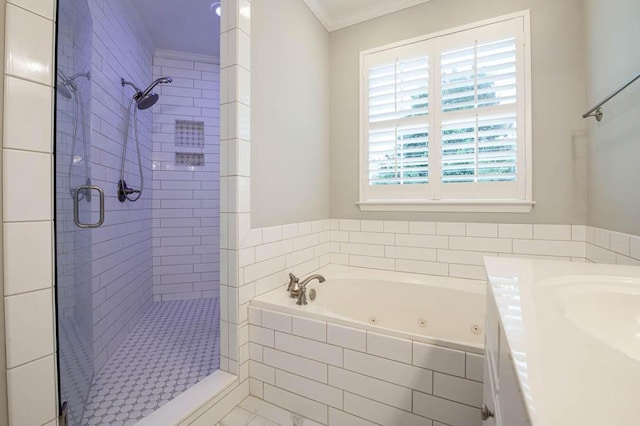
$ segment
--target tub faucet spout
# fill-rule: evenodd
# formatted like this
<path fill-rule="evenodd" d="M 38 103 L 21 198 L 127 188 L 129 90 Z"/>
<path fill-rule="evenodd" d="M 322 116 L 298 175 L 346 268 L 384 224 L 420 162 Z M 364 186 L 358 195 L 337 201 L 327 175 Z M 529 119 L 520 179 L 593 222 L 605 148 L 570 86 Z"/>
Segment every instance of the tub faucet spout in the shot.
<path fill-rule="evenodd" d="M 316 279 L 321 283 L 325 281 L 325 278 L 321 275 L 315 274 L 308 277 L 301 282 L 298 283 L 298 294 L 297 292 L 298 301 L 295 303 L 298 305 L 307 305 L 306 291 L 306 287 L 308 283 L 315 279 Z"/>

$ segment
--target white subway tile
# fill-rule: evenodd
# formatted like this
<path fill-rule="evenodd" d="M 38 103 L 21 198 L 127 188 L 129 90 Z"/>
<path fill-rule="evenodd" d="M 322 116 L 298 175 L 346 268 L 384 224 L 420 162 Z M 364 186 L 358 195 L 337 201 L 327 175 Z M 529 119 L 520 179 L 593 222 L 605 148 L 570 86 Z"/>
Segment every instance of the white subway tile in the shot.
<path fill-rule="evenodd" d="M 512 252 L 512 240 L 508 239 L 492 238 L 468 237 L 449 237 L 449 248 L 456 250 L 461 250 L 480 251 L 487 252 L 508 253 Z"/>
<path fill-rule="evenodd" d="M 285 269 L 285 259 L 284 255 L 279 257 L 250 265 L 244 268 L 244 281 L 248 283 L 249 282 L 268 276 L 277 272 Z"/>
<path fill-rule="evenodd" d="M 474 354 L 466 352 L 466 378 L 469 379 L 481 382 L 483 381 L 484 357 L 483 355 Z"/>
<path fill-rule="evenodd" d="M 250 374 L 251 377 L 266 383 L 275 384 L 275 370 L 274 368 L 252 360 L 249 362 Z"/>
<path fill-rule="evenodd" d="M 329 367 L 329 385 L 333 386 L 358 395 L 395 407 L 408 411 L 411 411 L 412 396 L 412 390 L 390 383 L 359 374 L 334 367 Z"/>
<path fill-rule="evenodd" d="M 571 225 L 548 225 L 534 224 L 534 239 L 539 240 L 548 240 L 571 241 Z"/>
<path fill-rule="evenodd" d="M 292 325 L 292 316 L 289 314 L 285 314 L 278 312 L 263 309 L 262 314 L 262 327 L 271 329 L 287 333 L 291 333 Z"/>
<path fill-rule="evenodd" d="M 57 413 L 56 404 L 56 394 L 57 396 L 55 373 L 56 369 L 53 355 L 32 362 L 7 371 L 7 380 L 9 423 L 13 425 L 41 425 L 55 417 Z"/>
<path fill-rule="evenodd" d="M 495 256 L 497 253 L 475 251 L 455 250 L 437 249 L 437 261 L 444 263 L 451 263 L 473 265 L 477 265 L 479 266 L 484 265 L 483 257 L 487 256 Z"/>
<path fill-rule="evenodd" d="M 320 362 L 265 347 L 263 350 L 263 362 L 267 365 L 323 383 L 327 384 L 327 365 Z"/>
<path fill-rule="evenodd" d="M 335 387 L 320 383 L 298 376 L 280 370 L 276 370 L 276 386 L 288 391 L 305 397 L 310 399 L 335 408 L 342 409 L 343 405 L 343 392 Z"/>
<path fill-rule="evenodd" d="M 584 225 L 573 225 L 571 226 L 572 230 L 572 240 L 575 241 L 579 241 L 583 242 L 586 241 L 586 226 Z"/>
<path fill-rule="evenodd" d="M 610 232 L 610 250 L 628 257 L 630 253 L 630 235 L 616 232 Z"/>
<path fill-rule="evenodd" d="M 349 263 L 351 266 L 374 269 L 395 270 L 395 260 L 390 258 L 385 258 L 353 255 L 349 255 Z"/>
<path fill-rule="evenodd" d="M 249 331 L 250 341 L 257 343 L 264 346 L 274 347 L 275 342 L 274 331 L 269 329 L 264 328 L 252 325 L 249 325 Z"/>
<path fill-rule="evenodd" d="M 3 144 L 4 148 L 22 149 L 47 153 L 52 153 L 52 88 L 13 77 L 5 76 L 5 83 L 4 134 Z"/>
<path fill-rule="evenodd" d="M 327 326 L 327 341 L 328 343 L 362 352 L 366 352 L 367 346 L 367 336 L 365 331 L 359 329 L 328 323 Z"/>
<path fill-rule="evenodd" d="M 263 350 L 261 345 L 254 343 L 250 342 L 249 345 L 249 359 L 255 361 L 260 362 L 260 364 L 263 360 L 262 353 L 263 355 Z"/>
<path fill-rule="evenodd" d="M 54 6 L 55 2 L 50 0 L 9 0 L 8 3 L 16 4 L 26 9 L 43 16 L 50 20 L 54 20 Z"/>
<path fill-rule="evenodd" d="M 39 358 L 52 354 L 54 350 L 53 306 L 52 289 L 47 289 L 25 294 L 7 297 L 5 299 L 6 343 L 7 368 L 12 368 Z"/>
<path fill-rule="evenodd" d="M 291 268 L 295 266 L 311 260 L 315 258 L 315 248 L 309 248 L 307 249 L 294 251 L 294 252 L 286 255 L 285 259 L 286 267 Z"/>
<path fill-rule="evenodd" d="M 455 236 L 464 236 L 466 231 L 466 223 L 446 222 L 437 222 L 436 227 L 436 231 L 438 235 Z"/>
<path fill-rule="evenodd" d="M 296 223 L 292 223 L 290 224 L 286 224 L 282 226 L 282 238 L 284 239 L 288 239 L 297 237 L 299 235 L 298 230 L 298 224 Z"/>
<path fill-rule="evenodd" d="M 585 246 L 582 242 L 568 241 L 527 240 L 513 240 L 513 253 L 517 254 L 557 256 L 572 257 L 585 257 Z"/>
<path fill-rule="evenodd" d="M 279 350 L 332 365 L 337 366 L 342 366 L 342 348 L 335 346 L 300 337 L 294 336 L 290 334 L 276 333 L 275 338 L 275 348 Z"/>
<path fill-rule="evenodd" d="M 327 406 L 300 396 L 269 385 L 264 385 L 264 399 L 266 401 L 319 422 L 323 424 L 327 424 L 328 416 L 328 411 Z"/>
<path fill-rule="evenodd" d="M 636 236 L 631 236 L 630 239 L 630 256 L 635 259 L 640 259 L 640 237 Z"/>
<path fill-rule="evenodd" d="M 265 244 L 255 247 L 255 261 L 258 262 L 284 255 L 293 252 L 293 241 L 289 239 L 288 240 L 284 240 Z"/>
<path fill-rule="evenodd" d="M 403 233 L 405 234 L 409 232 L 409 222 L 405 221 L 392 221 L 384 220 L 384 232 L 389 233 Z"/>
<path fill-rule="evenodd" d="M 444 236 L 421 235 L 409 234 L 407 235 L 401 234 L 396 236 L 395 245 L 400 246 L 414 247 L 431 248 L 448 248 L 448 237 Z"/>
<path fill-rule="evenodd" d="M 610 247 L 610 232 L 607 230 L 599 228 L 593 228 L 594 232 L 594 244 L 607 249 Z"/>
<path fill-rule="evenodd" d="M 451 349 L 417 342 L 413 342 L 413 364 L 417 366 L 432 370 L 463 377 L 465 376 L 465 353 L 461 351 Z"/>
<path fill-rule="evenodd" d="M 266 244 L 271 242 L 278 241 L 282 239 L 282 227 L 280 226 L 274 226 L 272 227 L 262 228 L 263 236 L 263 242 Z"/>
<path fill-rule="evenodd" d="M 344 411 L 365 419 L 372 421 L 383 426 L 433 426 L 432 420 L 383 404 L 370 400 L 345 391 L 344 398 Z"/>
<path fill-rule="evenodd" d="M 385 246 L 385 256 L 387 257 L 399 259 L 417 260 L 426 261 L 436 261 L 437 255 L 436 250 L 427 248 L 412 247 Z"/>
<path fill-rule="evenodd" d="M 342 253 L 358 255 L 384 257 L 385 255 L 385 247 L 380 245 L 364 244 L 345 243 L 341 243 L 341 248 L 340 250 Z"/>
<path fill-rule="evenodd" d="M 364 220 L 362 221 L 361 222 L 361 231 L 366 232 L 384 232 L 384 222 L 381 220 Z"/>
<path fill-rule="evenodd" d="M 249 306 L 248 309 L 248 314 L 249 324 L 260 326 L 262 325 L 262 309 L 253 306 Z"/>
<path fill-rule="evenodd" d="M 292 327 L 293 334 L 310 339 L 326 342 L 327 338 L 327 326 L 326 322 L 295 316 L 293 316 L 293 329 Z"/>
<path fill-rule="evenodd" d="M 429 262 L 417 261 L 413 260 L 397 259 L 396 262 L 396 271 L 433 275 L 447 276 L 449 272 L 449 265 L 445 263 Z"/>
<path fill-rule="evenodd" d="M 461 403 L 478 407 L 482 404 L 482 383 L 440 373 L 434 372 L 434 384 L 433 395 Z"/>
<path fill-rule="evenodd" d="M 53 278 L 52 259 L 52 231 L 51 222 L 10 223 L 4 223 L 4 283 L 6 296 L 51 287 Z M 35 269 L 33 265 L 39 265 Z"/>
<path fill-rule="evenodd" d="M 616 254 L 610 250 L 588 243 L 586 245 L 586 252 L 585 257 L 590 261 L 598 263 L 616 264 Z"/>
<path fill-rule="evenodd" d="M 345 350 L 344 355 L 344 369 L 352 371 L 409 388 L 416 389 L 428 393 L 432 393 L 433 387 L 433 371 L 425 369 L 375 356 L 349 350 Z"/>
<path fill-rule="evenodd" d="M 339 229 L 342 231 L 360 231 L 361 229 L 359 220 L 341 219 L 339 221 Z"/>
<path fill-rule="evenodd" d="M 375 355 L 393 360 L 410 364 L 412 361 L 412 346 L 410 340 L 397 338 L 376 333 L 371 332 L 367 332 L 367 353 Z"/>
<path fill-rule="evenodd" d="M 39 153 L 3 149 L 3 196 L 4 222 L 49 220 L 52 218 L 52 162 L 51 155 Z M 24 179 L 24 172 L 29 170 L 29 179 Z"/>
<path fill-rule="evenodd" d="M 508 238 L 529 239 L 533 238 L 533 224 L 498 224 L 498 234 L 499 238 Z"/>
<path fill-rule="evenodd" d="M 360 426 L 376 426 L 376 424 L 336 409 L 329 407 L 329 425 Z"/>
<path fill-rule="evenodd" d="M 477 407 L 473 407 L 418 392 L 414 392 L 413 397 L 413 411 L 417 414 L 427 416 L 435 420 L 443 422 L 452 426 L 459 426 L 480 425 L 479 415 L 479 411 Z"/>
<path fill-rule="evenodd" d="M 251 377 L 250 376 L 249 381 L 250 395 L 255 397 L 258 398 L 263 399 L 263 382 L 258 380 Z M 253 425 L 249 424 L 251 425 L 249 426 L 255 426 Z M 267 425 L 265 426 L 269 426 L 271 425 Z"/>
<path fill-rule="evenodd" d="M 7 74 L 38 82 L 50 86 L 52 85 L 53 65 L 53 42 L 54 30 L 52 21 L 7 3 L 5 21 L 5 70 Z"/>
<path fill-rule="evenodd" d="M 417 222 L 411 221 L 413 222 L 409 222 L 409 232 L 412 234 L 421 234 L 436 235 L 436 222 Z"/>
<path fill-rule="evenodd" d="M 332 242 L 349 242 L 349 232 L 347 231 L 337 231 L 333 230 L 329 232 L 329 237 Z"/>
<path fill-rule="evenodd" d="M 486 272 L 484 266 L 469 265 L 449 264 L 449 276 L 454 277 L 467 279 L 480 280 L 486 280 L 487 278 Z"/>
<path fill-rule="evenodd" d="M 372 244 L 385 245 L 393 245 L 395 240 L 394 235 L 395 234 L 381 233 L 353 232 L 349 232 L 349 242 L 354 243 Z"/>
<path fill-rule="evenodd" d="M 466 236 L 473 237 L 479 237 L 498 238 L 498 225 L 495 223 L 466 223 Z"/>

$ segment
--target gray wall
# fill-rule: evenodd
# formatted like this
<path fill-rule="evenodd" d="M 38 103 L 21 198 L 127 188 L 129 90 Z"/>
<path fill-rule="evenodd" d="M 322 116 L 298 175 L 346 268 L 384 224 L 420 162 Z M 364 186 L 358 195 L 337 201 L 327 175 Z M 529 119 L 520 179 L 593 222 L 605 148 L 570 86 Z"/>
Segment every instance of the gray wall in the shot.
<path fill-rule="evenodd" d="M 329 218 L 329 34 L 306 6 L 303 0 L 254 0 L 252 4 L 251 71 L 251 213 L 252 228 Z"/>
<path fill-rule="evenodd" d="M 603 108 L 605 116 L 599 124 L 593 119 L 588 120 L 589 154 L 589 179 L 588 224 L 612 230 L 640 235 L 640 89 L 640 82 L 636 82 Z M 640 71 L 640 50 L 637 45 L 640 38 L 640 2 L 636 0 L 586 0 L 587 80 L 587 108 L 597 103 L 624 82 Z"/>
<path fill-rule="evenodd" d="M 331 218 L 379 218 L 421 220 L 583 224 L 586 220 L 585 201 L 586 161 L 585 121 L 581 119 L 585 102 L 584 42 L 583 37 L 583 0 L 490 0 L 486 1 L 466 0 L 433 0 L 426 3 L 331 33 Z M 534 199 L 537 203 L 531 214 L 469 214 L 397 213 L 361 212 L 356 205 L 358 198 L 358 129 L 359 93 L 358 76 L 360 51 L 393 42 L 530 8 L 532 25 L 533 145 L 534 180 L 533 185 Z"/>

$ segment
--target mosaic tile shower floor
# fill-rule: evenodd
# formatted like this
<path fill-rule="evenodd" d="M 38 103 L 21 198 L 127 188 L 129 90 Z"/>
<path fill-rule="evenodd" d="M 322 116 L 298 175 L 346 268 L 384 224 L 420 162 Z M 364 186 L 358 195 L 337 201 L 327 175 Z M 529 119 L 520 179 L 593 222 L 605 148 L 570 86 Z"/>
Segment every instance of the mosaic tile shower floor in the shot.
<path fill-rule="evenodd" d="M 219 368 L 220 349 L 218 328 L 219 320 L 219 306 L 217 298 L 156 303 L 151 306 L 137 325 L 103 368 L 94 377 L 82 419 L 81 425 L 102 425 L 117 426 L 132 425 Z"/>

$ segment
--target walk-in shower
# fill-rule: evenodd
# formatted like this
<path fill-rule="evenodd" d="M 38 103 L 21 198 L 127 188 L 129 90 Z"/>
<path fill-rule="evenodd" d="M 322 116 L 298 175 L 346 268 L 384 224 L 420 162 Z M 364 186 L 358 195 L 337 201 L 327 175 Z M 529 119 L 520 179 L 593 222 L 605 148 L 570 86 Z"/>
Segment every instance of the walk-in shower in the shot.
<path fill-rule="evenodd" d="M 130 425 L 142 419 L 218 369 L 220 362 L 220 248 L 219 120 L 220 114 L 219 24 L 208 23 L 185 40 L 211 40 L 204 50 L 190 50 L 189 44 L 164 46 L 151 25 L 168 20 L 148 17 L 146 0 L 58 0 L 56 50 L 55 211 L 57 336 L 60 407 L 68 425 Z M 182 0 L 152 0 L 163 4 L 159 12 L 171 6 L 173 11 L 188 8 Z M 196 28 L 193 18 L 185 25 L 168 38 L 174 41 Z"/>

